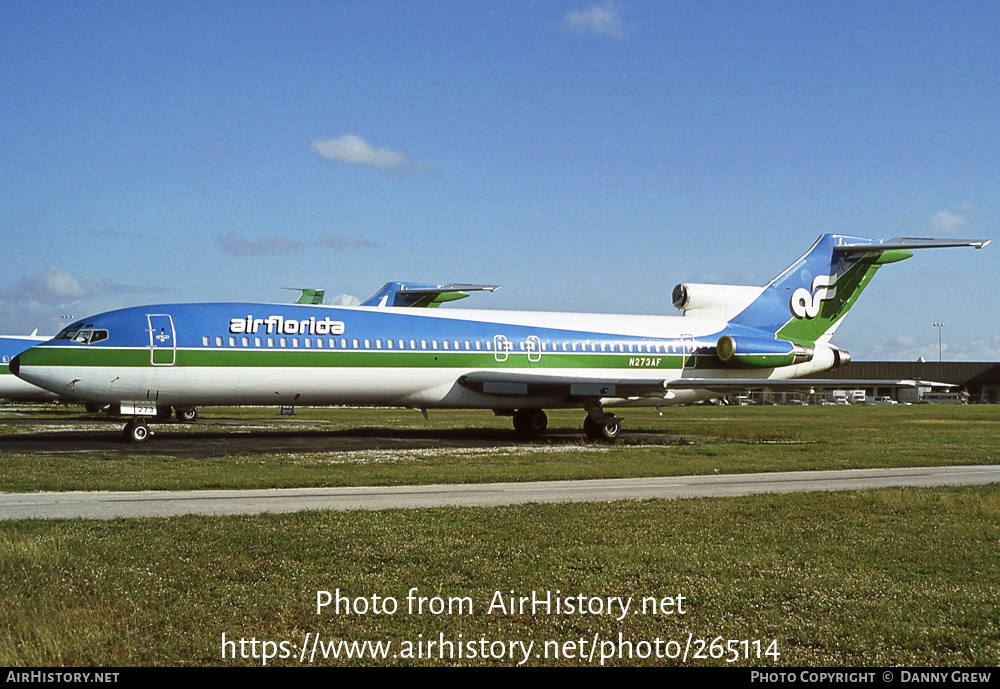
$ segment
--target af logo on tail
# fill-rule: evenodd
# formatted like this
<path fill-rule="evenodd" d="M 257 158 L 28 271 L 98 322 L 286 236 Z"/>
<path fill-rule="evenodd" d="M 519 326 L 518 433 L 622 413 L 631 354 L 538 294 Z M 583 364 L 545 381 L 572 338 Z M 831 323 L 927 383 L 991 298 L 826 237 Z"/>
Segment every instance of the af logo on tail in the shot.
<path fill-rule="evenodd" d="M 839 275 L 819 275 L 813 280 L 811 292 L 803 288 L 799 288 L 794 291 L 790 302 L 791 313 L 797 318 L 813 318 L 818 315 L 823 301 L 832 300 L 836 295 L 836 283 Z"/>

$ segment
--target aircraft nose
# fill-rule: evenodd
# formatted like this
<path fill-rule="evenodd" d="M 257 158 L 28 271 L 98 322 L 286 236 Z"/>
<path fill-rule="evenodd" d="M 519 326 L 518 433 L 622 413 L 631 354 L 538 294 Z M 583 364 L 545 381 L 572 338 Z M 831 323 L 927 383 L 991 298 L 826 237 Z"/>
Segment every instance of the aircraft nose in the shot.
<path fill-rule="evenodd" d="M 19 371 L 20 365 L 20 360 L 19 356 L 15 356 L 9 363 L 9 369 L 11 373 L 17 376 Z"/>

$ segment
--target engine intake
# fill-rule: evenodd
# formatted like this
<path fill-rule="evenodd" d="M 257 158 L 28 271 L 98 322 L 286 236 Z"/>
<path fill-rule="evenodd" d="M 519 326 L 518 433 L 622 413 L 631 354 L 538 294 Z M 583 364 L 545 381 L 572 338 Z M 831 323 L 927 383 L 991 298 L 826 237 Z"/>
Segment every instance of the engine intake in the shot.
<path fill-rule="evenodd" d="M 688 283 L 683 283 L 675 286 L 672 291 L 672 303 L 678 309 L 684 311 L 685 316 L 728 321 L 739 313 L 762 294 L 764 287 Z"/>

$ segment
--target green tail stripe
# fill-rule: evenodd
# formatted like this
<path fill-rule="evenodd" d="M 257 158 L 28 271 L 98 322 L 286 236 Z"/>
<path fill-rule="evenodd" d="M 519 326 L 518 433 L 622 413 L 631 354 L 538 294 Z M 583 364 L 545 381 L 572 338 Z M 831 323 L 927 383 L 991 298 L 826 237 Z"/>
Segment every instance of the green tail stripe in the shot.
<path fill-rule="evenodd" d="M 787 340 L 800 345 L 811 346 L 841 320 L 853 305 L 872 279 L 882 263 L 881 254 L 862 257 L 844 273 L 839 278 L 836 284 L 836 296 L 832 299 L 822 302 L 819 314 L 813 318 L 793 318 L 777 332 L 777 338 Z"/>

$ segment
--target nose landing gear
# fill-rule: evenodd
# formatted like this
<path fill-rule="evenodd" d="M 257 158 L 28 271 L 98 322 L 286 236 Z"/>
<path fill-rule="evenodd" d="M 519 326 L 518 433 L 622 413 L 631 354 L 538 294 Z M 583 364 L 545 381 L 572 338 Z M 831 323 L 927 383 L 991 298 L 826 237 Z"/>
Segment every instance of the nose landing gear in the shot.
<path fill-rule="evenodd" d="M 123 430 L 123 435 L 126 442 L 136 444 L 147 442 L 151 434 L 149 426 L 143 421 L 139 419 L 133 419 L 126 424 Z"/>

